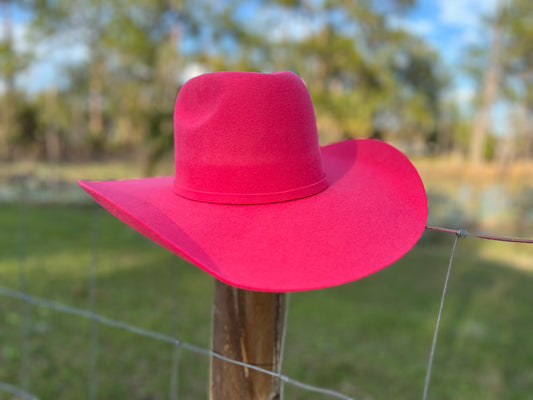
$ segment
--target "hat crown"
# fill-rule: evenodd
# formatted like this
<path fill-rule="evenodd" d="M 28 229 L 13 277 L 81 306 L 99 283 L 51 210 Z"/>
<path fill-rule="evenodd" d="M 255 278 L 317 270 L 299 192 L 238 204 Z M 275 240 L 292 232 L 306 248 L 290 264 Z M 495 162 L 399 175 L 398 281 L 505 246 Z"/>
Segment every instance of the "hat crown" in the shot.
<path fill-rule="evenodd" d="M 205 74 L 190 80 L 182 87 L 178 95 L 174 112 L 175 164 L 176 171 L 174 189 L 177 194 L 197 201 L 233 204 L 258 204 L 290 200 L 315 194 L 327 187 L 318 140 L 315 115 L 312 102 L 304 83 L 296 74 L 286 71 L 267 74 L 247 72 L 218 72 Z"/>

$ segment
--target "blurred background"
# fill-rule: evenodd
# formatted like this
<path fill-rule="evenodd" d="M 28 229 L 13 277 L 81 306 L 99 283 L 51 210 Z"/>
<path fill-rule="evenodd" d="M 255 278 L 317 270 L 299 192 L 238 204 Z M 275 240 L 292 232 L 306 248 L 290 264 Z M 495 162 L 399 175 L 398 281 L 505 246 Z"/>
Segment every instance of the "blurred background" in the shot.
<path fill-rule="evenodd" d="M 530 193 L 529 188 L 495 187 L 492 182 L 479 190 L 480 176 L 484 182 L 496 175 L 527 177 L 531 171 L 533 100 L 533 60 L 530 44 L 533 39 L 533 4 L 526 0 L 455 1 L 403 0 L 370 1 L 300 0 L 263 1 L 259 0 L 157 0 L 0 0 L 0 56 L 0 177 L 4 182 L 14 175 L 34 175 L 46 169 L 58 179 L 119 177 L 172 173 L 172 107 L 181 84 L 199 73 L 221 70 L 271 71 L 285 69 L 297 72 L 309 87 L 316 109 L 322 145 L 347 138 L 373 137 L 391 142 L 415 160 L 430 189 L 435 177 L 450 176 L 454 199 L 469 213 L 468 222 L 482 220 L 501 210 L 469 210 L 475 202 L 523 203 Z M 60 165 L 66 165 L 74 177 L 60 178 Z M 462 184 L 458 181 L 474 169 L 473 183 Z M 500 199 L 484 201 L 493 191 L 502 194 Z M 99 169 L 103 162 L 110 164 L 105 170 Z M 94 169 L 78 168 L 93 163 Z M 449 189 L 437 188 L 444 196 Z"/>
<path fill-rule="evenodd" d="M 77 179 L 116 179 L 173 173 L 172 113 L 177 92 L 185 81 L 201 73 L 220 70 L 295 71 L 306 83 L 315 105 L 321 144 L 352 138 L 377 138 L 395 145 L 413 159 L 428 191 L 429 224 L 465 228 L 477 232 L 533 237 L 533 2 L 529 0 L 240 0 L 0 0 L 0 295 L 0 379 L 45 399 L 122 398 L 145 400 L 205 398 L 209 359 L 182 351 L 177 363 L 175 347 L 108 327 L 96 329 L 93 322 L 4 296 L 2 286 L 50 299 L 179 338 L 205 348 L 209 347 L 212 280 L 208 275 L 186 264 L 98 209 L 76 184 Z M 341 391 L 361 399 L 413 399 L 422 394 L 428 354 L 453 236 L 427 231 L 417 246 L 395 266 L 360 281 L 330 289 L 292 295 L 284 370 L 292 378 Z M 533 399 L 532 246 L 465 239 L 460 242 L 441 326 L 430 396 L 434 399 Z M 287 399 L 325 399 L 288 386 Z M 13 398 L 0 388 L 0 400 Z"/>

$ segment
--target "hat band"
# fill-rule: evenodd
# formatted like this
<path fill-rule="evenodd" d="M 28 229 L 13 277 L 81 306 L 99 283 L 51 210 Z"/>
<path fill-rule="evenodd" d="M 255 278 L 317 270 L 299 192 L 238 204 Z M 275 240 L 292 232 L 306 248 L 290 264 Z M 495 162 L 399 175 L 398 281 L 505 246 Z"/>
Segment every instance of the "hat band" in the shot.
<path fill-rule="evenodd" d="M 183 197 L 193 200 L 202 202 L 226 204 L 257 204 L 274 203 L 298 199 L 316 194 L 322 191 L 328 187 L 328 183 L 325 175 L 319 180 L 312 184 L 285 191 L 265 193 L 217 193 L 194 190 L 180 186 L 174 180 L 174 192 Z"/>

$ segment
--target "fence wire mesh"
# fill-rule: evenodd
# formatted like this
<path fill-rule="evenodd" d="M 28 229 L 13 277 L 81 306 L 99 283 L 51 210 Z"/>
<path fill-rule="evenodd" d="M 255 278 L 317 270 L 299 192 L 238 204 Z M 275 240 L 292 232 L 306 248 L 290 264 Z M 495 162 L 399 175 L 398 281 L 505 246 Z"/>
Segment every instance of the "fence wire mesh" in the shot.
<path fill-rule="evenodd" d="M 127 332 L 137 336 L 172 345 L 168 394 L 170 400 L 178 399 L 180 355 L 185 351 L 207 357 L 215 357 L 224 361 L 277 377 L 281 382 L 282 390 L 287 385 L 292 385 L 305 391 L 321 394 L 327 397 L 348 400 L 355 400 L 355 398 L 338 391 L 300 381 L 282 373 L 276 373 L 251 364 L 227 358 L 208 349 L 179 339 L 177 334 L 179 317 L 176 308 L 170 318 L 170 333 L 168 334 L 138 326 L 121 320 L 108 317 L 97 311 L 96 298 L 98 289 L 97 272 L 101 210 L 94 207 L 91 238 L 92 245 L 87 287 L 87 308 L 77 307 L 47 298 L 30 294 L 27 288 L 26 258 L 29 250 L 27 245 L 28 225 L 27 205 L 22 191 L 20 214 L 18 260 L 18 289 L 0 285 L 0 297 L 21 302 L 20 357 L 19 383 L 0 381 L 0 393 L 10 394 L 16 399 L 39 399 L 39 393 L 31 393 L 30 369 L 31 361 L 31 353 L 29 347 L 29 337 L 32 320 L 33 308 L 40 308 L 90 321 L 89 360 L 89 371 L 87 379 L 87 396 L 89 400 L 98 400 L 98 379 L 100 344 L 102 334 L 99 328 L 103 326 Z M 434 333 L 430 348 L 422 397 L 425 400 L 428 395 L 437 339 L 447 288 L 451 273 L 457 244 L 460 238 L 473 237 L 482 239 L 526 243 L 533 243 L 533 240 L 495 236 L 471 234 L 463 229 L 452 229 L 429 226 L 425 229 L 438 231 L 455 236 L 450 257 L 439 308 L 437 314 Z M 178 268 L 173 268 L 175 274 Z"/>

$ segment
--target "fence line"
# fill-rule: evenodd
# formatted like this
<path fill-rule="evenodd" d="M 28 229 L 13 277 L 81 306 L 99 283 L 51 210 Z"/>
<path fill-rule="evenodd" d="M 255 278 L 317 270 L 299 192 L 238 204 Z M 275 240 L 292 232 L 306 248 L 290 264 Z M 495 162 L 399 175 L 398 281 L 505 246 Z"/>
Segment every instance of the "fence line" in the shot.
<path fill-rule="evenodd" d="M 88 302 L 88 308 L 90 312 L 95 313 L 96 309 L 97 274 L 96 274 L 99 237 L 99 229 L 101 212 L 101 208 L 95 208 L 91 236 L 91 256 L 89 268 L 89 275 L 87 284 Z M 89 376 L 88 374 L 89 389 L 88 400 L 97 400 L 98 386 L 98 363 L 99 341 L 99 326 L 97 321 L 93 319 L 91 322 L 90 333 L 90 347 Z"/>
<path fill-rule="evenodd" d="M 186 342 L 174 337 L 158 332 L 136 326 L 125 322 L 100 315 L 93 312 L 68 305 L 52 300 L 31 295 L 8 287 L 0 286 L 0 296 L 2 296 L 23 301 L 33 305 L 46 308 L 63 313 L 73 315 L 87 319 L 91 319 L 103 325 L 124 330 L 134 334 L 155 340 L 172 344 L 198 354 L 215 357 L 224 361 L 241 366 L 276 377 L 284 382 L 312 392 L 320 393 L 344 400 L 355 400 L 355 399 L 333 390 L 322 388 L 299 381 L 277 372 L 273 372 L 255 365 L 242 362 L 228 358 L 205 348 Z"/>
<path fill-rule="evenodd" d="M 28 400 L 38 400 L 38 398 L 30 393 L 23 390 L 13 385 L 3 382 L 0 381 L 0 391 L 1 391 L 15 395 Z"/>
<path fill-rule="evenodd" d="M 169 400 L 178 400 L 179 367 L 180 353 L 180 345 L 174 345 L 172 350 L 170 371 L 169 394 Z M 170 323 L 170 332 L 171 336 L 176 337 L 178 336 L 178 305 L 177 296 L 175 296 L 176 302 L 175 300 L 174 307 L 172 317 Z M 170 266 L 176 275 L 176 280 L 175 278 L 176 285 L 174 289 L 176 294 L 178 289 L 177 281 L 178 283 L 177 274 L 178 268 L 175 268 L 175 265 L 170 265 Z"/>
<path fill-rule="evenodd" d="M 91 358 L 88 378 L 89 390 L 89 400 L 97 400 L 97 384 L 98 362 L 99 334 L 98 328 L 100 324 L 119 329 L 144 337 L 174 345 L 170 366 L 171 372 L 169 386 L 169 400 L 176 400 L 178 388 L 179 356 L 182 349 L 198 354 L 217 358 L 226 362 L 245 367 L 280 379 L 282 387 L 281 394 L 283 398 L 284 384 L 289 384 L 311 392 L 317 393 L 344 400 L 356 400 L 351 397 L 337 391 L 308 384 L 291 378 L 280 371 L 275 372 L 250 364 L 225 357 L 208 349 L 185 342 L 179 339 L 177 333 L 177 306 L 170 322 L 170 334 L 165 334 L 136 326 L 123 321 L 110 318 L 97 313 L 95 302 L 97 287 L 97 276 L 96 272 L 100 208 L 96 209 L 93 221 L 92 244 L 92 254 L 89 267 L 90 273 L 88 283 L 88 309 L 82 309 L 52 300 L 31 295 L 26 292 L 25 262 L 26 254 L 27 208 L 24 189 L 22 189 L 20 229 L 19 258 L 19 277 L 18 290 L 6 287 L 0 285 L 0 296 L 23 301 L 21 336 L 21 355 L 20 388 L 0 381 L 0 390 L 9 393 L 31 400 L 37 400 L 36 396 L 28 392 L 29 384 L 29 328 L 31 321 L 31 305 L 45 308 L 59 312 L 91 320 Z M 424 400 L 427 396 L 441 316 L 457 243 L 459 238 L 474 237 L 482 239 L 504 241 L 518 243 L 533 243 L 533 240 L 474 234 L 469 233 L 464 229 L 451 229 L 432 226 L 426 226 L 427 229 L 456 235 L 446 276 L 427 367 L 423 396 Z"/>
<path fill-rule="evenodd" d="M 456 235 L 451 253 L 449 264 L 446 275 L 441 299 L 437 318 L 432 342 L 430 352 L 428 363 L 426 371 L 426 375 L 423 392 L 422 400 L 426 400 L 430 382 L 433 363 L 434 356 L 436 345 L 444 303 L 448 284 L 458 239 L 462 237 L 465 237 L 466 231 L 459 231 Z"/>
<path fill-rule="evenodd" d="M 445 228 L 433 226 L 426 226 L 426 229 L 436 231 L 454 234 L 462 238 L 470 237 L 489 240 L 508 242 L 515 243 L 533 244 L 533 239 L 517 238 L 506 237 L 500 236 L 481 234 L 474 234 L 470 233 L 465 229 L 455 229 Z"/>
<path fill-rule="evenodd" d="M 18 286 L 20 291 L 26 292 L 26 269 L 27 247 L 26 239 L 27 235 L 27 225 L 28 213 L 26 201 L 26 187 L 22 184 L 21 191 L 21 199 L 20 220 L 19 229 L 18 264 Z M 30 334 L 31 312 L 29 304 L 24 300 L 21 319 L 22 319 L 20 336 L 21 346 L 20 381 L 21 389 L 24 391 L 29 389 L 30 380 L 29 371 L 29 343 L 28 339 Z"/>

